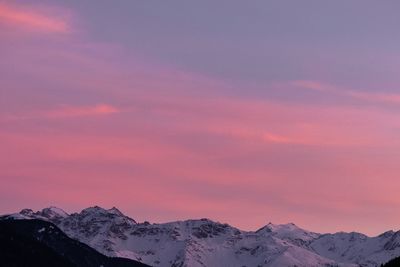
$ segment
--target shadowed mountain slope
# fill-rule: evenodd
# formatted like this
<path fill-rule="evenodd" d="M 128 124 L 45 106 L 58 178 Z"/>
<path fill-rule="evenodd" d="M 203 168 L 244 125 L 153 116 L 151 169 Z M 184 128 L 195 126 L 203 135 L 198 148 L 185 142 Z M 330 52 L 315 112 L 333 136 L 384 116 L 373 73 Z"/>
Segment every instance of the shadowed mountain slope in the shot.
<path fill-rule="evenodd" d="M 101 266 L 106 267 L 145 267 L 146 265 L 129 259 L 108 257 L 96 251 L 90 247 L 76 240 L 71 239 L 61 231 L 58 227 L 51 223 L 46 221 L 33 219 L 35 220 L 0 220 L 0 266 L 14 267 L 31 266 L 40 266 L 44 267 L 48 266 L 71 267 L 97 267 Z"/>

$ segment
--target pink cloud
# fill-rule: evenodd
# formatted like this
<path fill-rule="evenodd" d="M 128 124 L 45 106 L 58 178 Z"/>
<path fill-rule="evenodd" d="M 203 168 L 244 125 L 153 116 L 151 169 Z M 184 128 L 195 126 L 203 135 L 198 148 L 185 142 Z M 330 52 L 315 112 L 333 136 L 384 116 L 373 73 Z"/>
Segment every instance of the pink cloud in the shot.
<path fill-rule="evenodd" d="M 75 117 L 87 116 L 106 115 L 122 112 L 120 110 L 113 106 L 106 104 L 96 104 L 98 105 L 90 106 L 73 107 L 69 106 L 63 107 L 59 109 L 49 111 L 44 113 L 45 116 L 51 118 Z"/>
<path fill-rule="evenodd" d="M 70 26 L 67 20 L 61 16 L 56 16 L 47 14 L 36 9 L 28 8 L 26 6 L 22 6 L 12 5 L 4 3 L 0 3 L 0 22 L 10 25 L 14 27 L 20 27 L 24 29 L 38 31 L 54 33 L 66 33 L 70 31 Z"/>
<path fill-rule="evenodd" d="M 40 44 L 27 39 L 16 44 L 11 40 L 4 57 L 15 65 L 15 73 L 5 66 L 3 80 L 4 98 L 0 98 L 2 117 L 14 118 L 1 121 L 0 144 L 0 164 L 2 183 L 1 196 L 7 195 L 10 202 L 0 200 L 0 208 L 5 208 L 14 199 L 20 201 L 18 208 L 34 205 L 59 204 L 69 209 L 98 204 L 106 206 L 119 206 L 134 217 L 160 221 L 208 216 L 248 229 L 255 229 L 268 221 L 288 222 L 294 221 L 313 229 L 339 230 L 338 223 L 345 217 L 354 219 L 355 224 L 348 223 L 346 227 L 354 229 L 362 219 L 370 215 L 362 203 L 375 204 L 380 213 L 376 220 L 383 217 L 395 222 L 398 203 L 396 195 L 400 185 L 396 179 L 399 172 L 397 153 L 400 146 L 395 129 L 400 126 L 399 116 L 383 109 L 337 105 L 325 106 L 228 96 L 230 85 L 201 75 L 150 64 L 127 56 L 119 57 L 114 46 L 88 42 L 86 38 L 71 34 L 61 40 L 51 34 Z M 18 19 L 7 17 L 3 6 L 2 21 L 29 28 L 52 32 L 64 32 L 64 26 L 54 27 L 51 22 L 33 23 L 45 13 L 26 11 L 29 19 Z M 342 89 L 312 81 L 296 81 L 295 86 L 341 95 Z M 387 101 L 386 97 L 373 95 L 372 100 Z M 370 95 L 350 97 L 367 100 Z M 376 183 L 377 177 L 389 183 Z M 316 218 L 329 218 L 322 222 Z M 382 224 L 381 229 L 390 227 Z"/>
<path fill-rule="evenodd" d="M 13 121 L 35 119 L 46 119 L 69 118 L 79 117 L 102 116 L 120 113 L 121 110 L 111 105 L 105 104 L 98 104 L 91 106 L 69 106 L 63 105 L 59 108 L 47 110 L 36 110 L 27 112 L 25 111 L 21 111 L 16 114 L 5 114 L 2 116 L 0 116 L 0 119 L 3 119 L 5 121 Z"/>

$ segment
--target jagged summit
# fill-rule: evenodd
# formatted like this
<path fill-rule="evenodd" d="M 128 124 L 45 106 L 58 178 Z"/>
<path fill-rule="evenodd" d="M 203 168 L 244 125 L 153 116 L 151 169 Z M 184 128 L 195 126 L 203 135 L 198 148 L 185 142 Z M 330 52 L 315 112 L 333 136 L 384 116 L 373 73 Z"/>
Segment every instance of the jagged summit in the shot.
<path fill-rule="evenodd" d="M 64 218 L 69 216 L 70 215 L 63 210 L 59 208 L 52 206 L 47 208 L 42 209 L 41 213 L 46 216 L 49 217 L 59 217 Z"/>
<path fill-rule="evenodd" d="M 123 221 L 129 224 L 136 224 L 137 222 L 133 219 L 125 215 L 120 211 L 116 208 L 114 207 L 110 209 L 106 209 L 98 206 L 94 206 L 92 207 L 86 208 L 81 211 L 82 212 L 70 214 L 73 216 L 72 217 L 80 218 L 85 221 L 100 221 L 105 219 L 103 218 L 108 218 L 114 222 Z"/>
<path fill-rule="evenodd" d="M 293 223 L 281 224 L 275 224 L 271 222 L 269 222 L 269 223 L 256 231 L 257 232 L 265 230 L 270 231 L 277 231 L 283 229 L 291 230 L 298 229 L 302 229 Z"/>
<path fill-rule="evenodd" d="M 125 216 L 120 210 L 115 207 L 111 207 L 113 208 L 106 210 L 110 213 L 111 213 L 121 216 Z"/>
<path fill-rule="evenodd" d="M 45 208 L 39 211 L 34 212 L 32 209 L 23 209 L 18 213 L 10 215 L 10 217 L 12 217 L 16 219 L 31 219 L 33 218 L 38 219 L 55 221 L 59 221 L 69 216 L 70 215 L 63 210 L 59 208 L 52 206 L 51 207 Z"/>
<path fill-rule="evenodd" d="M 112 213 L 117 215 L 124 216 L 118 209 L 114 207 L 110 209 L 108 209 L 98 206 L 92 206 L 94 207 L 89 207 L 84 209 L 79 212 L 81 214 L 90 214 L 94 213 L 105 214 Z"/>
<path fill-rule="evenodd" d="M 29 216 L 33 214 L 34 213 L 32 209 L 22 209 L 19 213 L 19 214 Z"/>

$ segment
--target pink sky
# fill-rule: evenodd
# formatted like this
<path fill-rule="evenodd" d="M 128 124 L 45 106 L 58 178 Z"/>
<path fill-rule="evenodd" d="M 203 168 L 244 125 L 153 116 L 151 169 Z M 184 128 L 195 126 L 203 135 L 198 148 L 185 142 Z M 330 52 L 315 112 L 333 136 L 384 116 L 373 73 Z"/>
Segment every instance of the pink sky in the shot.
<path fill-rule="evenodd" d="M 206 217 L 249 230 L 256 230 L 269 222 L 280 223 L 293 222 L 305 228 L 320 232 L 359 231 L 372 235 L 391 229 L 398 229 L 399 215 L 400 132 L 399 95 L 396 91 L 399 81 L 392 76 L 375 89 L 361 87 L 365 80 L 357 84 L 327 79 L 323 65 L 304 63 L 310 74 L 295 79 L 288 74 L 286 78 L 264 81 L 233 78 L 201 71 L 191 66 L 179 65 L 158 55 L 139 51 L 129 42 L 115 38 L 102 41 L 88 24 L 95 18 L 81 14 L 78 7 L 62 5 L 37 5 L 0 1 L 0 149 L 0 213 L 6 213 L 25 208 L 41 209 L 52 204 L 72 213 L 88 206 L 117 207 L 136 220 L 157 222 Z M 336 65 L 341 68 L 340 58 L 344 55 L 338 54 Z M 366 71 L 365 79 L 372 79 Z"/>

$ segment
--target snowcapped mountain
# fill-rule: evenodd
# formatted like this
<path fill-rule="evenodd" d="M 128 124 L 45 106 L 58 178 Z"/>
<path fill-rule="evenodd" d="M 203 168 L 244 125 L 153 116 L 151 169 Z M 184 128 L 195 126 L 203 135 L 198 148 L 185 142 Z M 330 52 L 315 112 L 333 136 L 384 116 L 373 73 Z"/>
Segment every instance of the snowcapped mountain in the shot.
<path fill-rule="evenodd" d="M 323 235 L 311 243 L 310 247 L 317 253 L 322 256 L 341 262 L 353 262 L 358 264 L 361 266 L 376 266 L 400 255 L 400 231 L 398 232 L 388 231 L 376 237 L 368 237 L 359 233 L 347 233 L 339 232 L 341 233 Z"/>
<path fill-rule="evenodd" d="M 356 233 L 319 234 L 302 229 L 293 224 L 277 225 L 270 223 L 255 232 L 239 230 L 227 224 L 223 224 L 206 219 L 181 221 L 159 224 L 139 223 L 123 214 L 116 208 L 108 209 L 97 207 L 86 208 L 79 213 L 68 214 L 60 209 L 52 207 L 35 212 L 25 209 L 18 213 L 5 216 L 2 219 L 39 219 L 49 221 L 55 224 L 70 237 L 86 244 L 106 255 L 129 258 L 154 266 L 169 267 L 184 266 L 197 267 L 206 266 L 211 267 L 218 266 L 236 267 L 249 266 L 283 267 L 287 266 L 308 267 L 318 266 L 353 267 L 359 266 L 371 267 L 376 266 L 400 255 L 400 232 L 390 231 L 376 237 L 368 237 L 362 234 Z"/>
<path fill-rule="evenodd" d="M 304 230 L 298 227 L 293 223 L 277 225 L 270 223 L 265 226 L 257 231 L 256 233 L 261 234 L 268 236 L 270 235 L 289 242 L 298 246 L 307 248 L 309 244 L 320 236 L 320 234 Z"/>

